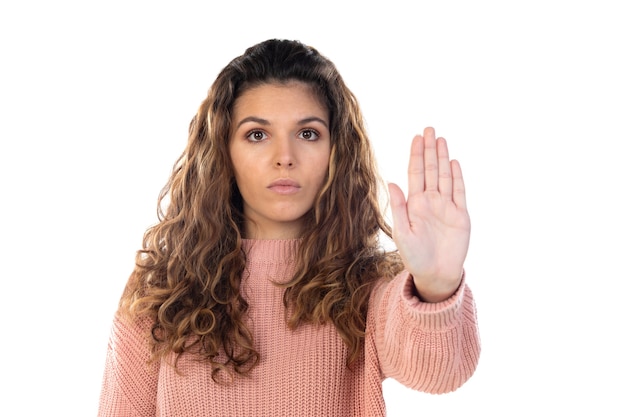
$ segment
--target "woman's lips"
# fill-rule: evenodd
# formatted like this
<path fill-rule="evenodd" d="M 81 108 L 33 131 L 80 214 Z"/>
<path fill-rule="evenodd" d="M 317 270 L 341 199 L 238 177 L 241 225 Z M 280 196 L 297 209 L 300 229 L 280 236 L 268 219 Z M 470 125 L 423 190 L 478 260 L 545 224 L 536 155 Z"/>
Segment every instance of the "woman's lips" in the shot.
<path fill-rule="evenodd" d="M 285 195 L 297 193 L 301 187 L 296 181 L 289 179 L 280 179 L 271 183 L 267 188 L 276 193 Z"/>

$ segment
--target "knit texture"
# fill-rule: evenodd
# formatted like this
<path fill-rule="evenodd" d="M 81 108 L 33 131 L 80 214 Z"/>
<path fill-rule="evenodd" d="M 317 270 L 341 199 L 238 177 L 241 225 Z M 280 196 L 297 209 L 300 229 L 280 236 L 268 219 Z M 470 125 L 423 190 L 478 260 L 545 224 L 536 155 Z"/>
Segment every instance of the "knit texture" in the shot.
<path fill-rule="evenodd" d="M 284 321 L 283 290 L 272 282 L 286 282 L 291 276 L 299 240 L 244 240 L 244 248 L 247 254 L 249 275 L 245 274 L 242 284 L 245 298 L 250 302 L 249 323 L 260 360 L 249 377 L 235 376 L 233 383 L 226 385 L 213 383 L 210 365 L 199 362 L 191 355 L 183 355 L 178 363 L 178 371 L 171 366 L 172 357 L 163 359 L 160 363 L 146 365 L 150 352 L 146 336 L 151 323 L 144 321 L 129 323 L 116 315 L 114 319 L 109 344 L 100 399 L 99 416 L 217 416 L 221 417 L 236 416 L 385 416 L 385 407 L 382 392 L 382 383 L 385 378 L 392 377 L 408 387 L 430 393 L 445 393 L 456 389 L 469 379 L 477 365 L 480 347 L 475 308 L 471 293 L 464 280 L 458 291 L 449 299 L 440 303 L 423 303 L 413 295 L 411 278 L 407 272 L 401 273 L 391 281 L 381 281 L 372 292 L 368 314 L 365 349 L 353 370 L 346 368 L 347 349 L 333 325 L 303 325 L 291 331 Z"/>

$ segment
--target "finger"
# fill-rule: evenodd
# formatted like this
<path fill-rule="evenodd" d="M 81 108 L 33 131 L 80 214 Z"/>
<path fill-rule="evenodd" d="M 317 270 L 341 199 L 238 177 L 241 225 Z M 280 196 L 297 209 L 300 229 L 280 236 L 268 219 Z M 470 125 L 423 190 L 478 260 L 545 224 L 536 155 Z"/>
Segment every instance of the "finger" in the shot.
<path fill-rule="evenodd" d="M 407 230 L 409 227 L 409 222 L 406 207 L 406 200 L 404 194 L 398 185 L 389 182 L 388 186 L 390 201 L 390 205 L 393 224 L 394 236 L 396 235 L 396 231 L 401 230 Z"/>
<path fill-rule="evenodd" d="M 452 199 L 452 191 L 453 183 L 449 158 L 449 154 L 446 140 L 443 138 L 438 138 L 437 141 L 438 169 L 438 188 L 441 195 L 446 199 Z"/>
<path fill-rule="evenodd" d="M 424 191 L 438 191 L 438 165 L 435 132 L 433 128 L 425 128 L 424 133 Z"/>
<path fill-rule="evenodd" d="M 456 160 L 452 160 L 450 163 L 452 175 L 453 183 L 453 194 L 452 198 L 457 207 L 467 210 L 466 199 L 466 192 L 461 168 L 460 163 Z"/>
<path fill-rule="evenodd" d="M 411 148 L 408 171 L 408 194 L 413 195 L 424 191 L 424 138 L 420 135 L 416 135 L 413 139 L 411 146 Z"/>

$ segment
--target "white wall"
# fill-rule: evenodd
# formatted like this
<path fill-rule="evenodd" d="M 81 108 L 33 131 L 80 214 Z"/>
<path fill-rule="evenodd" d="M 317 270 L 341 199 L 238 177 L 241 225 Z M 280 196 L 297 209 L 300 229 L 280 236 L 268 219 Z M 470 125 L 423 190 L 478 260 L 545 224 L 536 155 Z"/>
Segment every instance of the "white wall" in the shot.
<path fill-rule="evenodd" d="M 408 146 L 413 135 L 430 125 L 448 139 L 452 156 L 462 161 L 474 230 L 466 270 L 478 304 L 483 353 L 477 374 L 457 392 L 440 397 L 411 392 L 391 380 L 385 383 L 389 415 L 554 415 L 623 415 L 626 411 L 620 398 L 624 371 L 623 263 L 625 222 L 623 144 L 626 138 L 625 15 L 616 1 L 456 1 L 410 2 L 391 0 L 380 3 L 323 1 L 305 3 L 270 1 L 219 2 L 26 1 L 0 5 L 0 168 L 3 196 L 0 204 L 2 356 L 0 415 L 95 415 L 110 320 L 145 229 L 155 221 L 155 200 L 185 142 L 188 123 L 219 69 L 248 46 L 270 37 L 295 38 L 314 46 L 336 63 L 347 82 L 361 100 L 384 177 L 404 185 Z"/>

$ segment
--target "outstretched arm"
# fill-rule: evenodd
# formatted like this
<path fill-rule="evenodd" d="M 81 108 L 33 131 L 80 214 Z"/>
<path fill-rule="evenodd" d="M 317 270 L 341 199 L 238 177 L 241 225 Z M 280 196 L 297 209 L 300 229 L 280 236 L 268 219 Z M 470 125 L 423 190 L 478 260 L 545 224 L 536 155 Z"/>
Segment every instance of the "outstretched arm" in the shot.
<path fill-rule="evenodd" d="M 389 183 L 389 189 L 393 222 L 393 238 L 406 267 L 411 274 L 420 299 L 427 302 L 440 302 L 451 296 L 459 287 L 463 272 L 463 266 L 469 246 L 470 228 L 470 221 L 466 205 L 465 190 L 460 164 L 455 160 L 450 161 L 446 140 L 442 138 L 436 138 L 434 128 L 426 128 L 423 135 L 416 135 L 412 142 L 408 172 L 408 198 L 396 184 Z"/>

